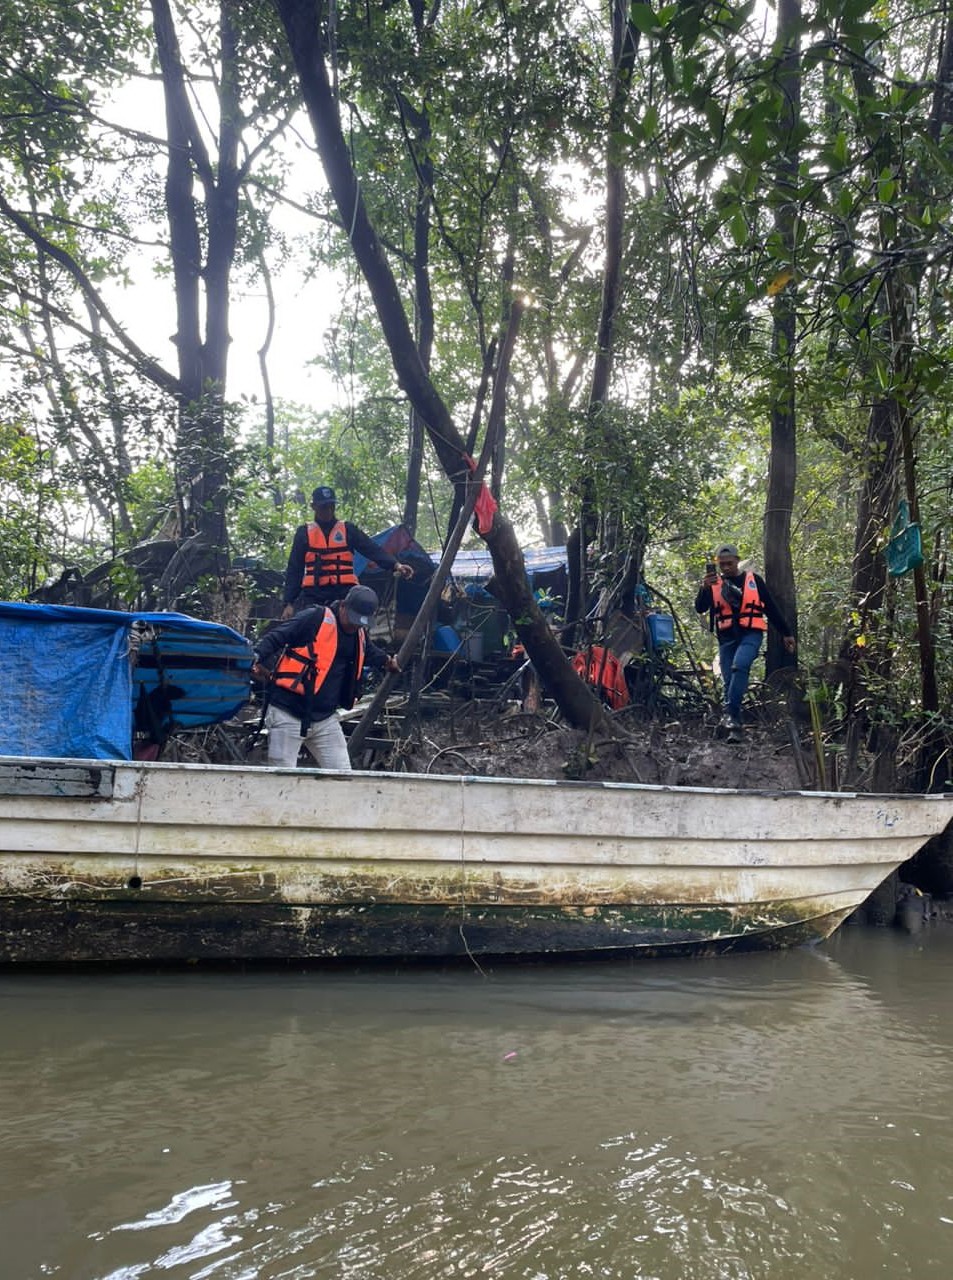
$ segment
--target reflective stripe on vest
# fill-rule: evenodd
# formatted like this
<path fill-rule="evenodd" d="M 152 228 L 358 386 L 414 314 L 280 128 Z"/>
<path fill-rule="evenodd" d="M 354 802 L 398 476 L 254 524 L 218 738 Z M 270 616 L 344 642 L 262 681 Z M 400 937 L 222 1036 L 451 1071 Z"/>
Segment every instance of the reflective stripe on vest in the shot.
<path fill-rule="evenodd" d="M 323 684 L 334 661 L 338 647 L 338 634 L 337 621 L 331 608 L 325 608 L 313 638 L 306 645 L 295 647 L 287 646 L 275 667 L 273 679 L 275 685 L 288 691 L 304 697 L 314 697 Z M 365 633 L 361 628 L 358 633 L 354 685 L 359 681 L 363 670 L 365 651 Z"/>
<path fill-rule="evenodd" d="M 711 587 L 717 630 L 720 631 L 730 630 L 735 617 L 742 627 L 760 630 L 767 630 L 767 622 L 754 574 L 748 573 L 745 578 L 740 607 L 736 614 L 722 596 L 720 578 Z"/>
<path fill-rule="evenodd" d="M 319 523 L 313 522 L 307 525 L 308 549 L 305 554 L 304 569 L 301 585 L 302 590 L 318 588 L 356 585 L 358 580 L 354 572 L 353 553 L 348 546 L 346 527 L 344 521 L 336 521 L 326 537 Z"/>

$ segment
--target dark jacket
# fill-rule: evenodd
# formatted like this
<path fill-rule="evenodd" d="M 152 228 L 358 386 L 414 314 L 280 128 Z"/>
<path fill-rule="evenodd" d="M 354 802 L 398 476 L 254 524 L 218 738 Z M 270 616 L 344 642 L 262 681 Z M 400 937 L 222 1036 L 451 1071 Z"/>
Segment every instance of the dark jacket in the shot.
<path fill-rule="evenodd" d="M 791 634 L 786 621 L 780 612 L 761 575 L 753 574 L 768 621 L 777 628 L 780 634 L 786 636 Z M 697 593 L 694 606 L 697 613 L 711 612 L 713 608 L 712 592 L 710 586 L 702 586 Z M 719 642 L 734 641 L 747 631 L 736 620 L 731 628 L 719 633 Z M 741 590 L 748 575 L 744 571 L 736 575 L 726 579 Z"/>
<path fill-rule="evenodd" d="M 302 594 L 302 586 L 308 542 L 307 525 L 300 525 L 295 532 L 286 570 L 283 604 L 293 604 Z M 383 569 L 393 571 L 397 563 L 396 559 L 385 551 L 357 526 L 348 521 L 344 521 L 348 547 L 351 551 L 362 555 Z M 341 587 L 337 585 L 328 588 L 314 588 L 303 594 L 306 601 L 323 604 L 330 603 L 340 595 Z M 326 534 L 330 532 L 337 520 L 317 522 Z"/>
<path fill-rule="evenodd" d="M 358 650 L 356 633 L 347 634 L 338 626 L 338 646 L 331 669 L 310 705 L 304 696 L 274 685 L 269 688 L 270 705 L 281 707 L 301 720 L 308 716 L 312 724 L 330 717 L 339 707 L 350 705 L 357 691 L 355 687 Z M 271 668 L 286 646 L 294 647 L 307 645 L 312 640 L 323 617 L 323 606 L 302 612 L 265 634 L 257 646 L 258 661 Z M 388 654 L 366 637 L 365 665 L 376 670 L 383 670 Z"/>

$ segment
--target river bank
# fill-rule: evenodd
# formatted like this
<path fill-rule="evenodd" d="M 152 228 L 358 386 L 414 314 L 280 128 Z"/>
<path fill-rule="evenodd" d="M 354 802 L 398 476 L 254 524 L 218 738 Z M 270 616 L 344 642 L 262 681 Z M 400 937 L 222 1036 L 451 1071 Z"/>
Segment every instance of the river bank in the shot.
<path fill-rule="evenodd" d="M 525 714 L 515 706 L 501 713 L 472 704 L 469 709 L 422 719 L 416 735 L 399 744 L 399 765 L 415 772 L 468 773 L 489 776 L 636 782 L 678 786 L 702 786 L 765 790 L 798 790 L 802 785 L 791 741 L 764 727 L 748 726 L 740 744 L 731 744 L 720 737 L 714 724 L 700 717 L 666 721 L 640 719 L 633 715 L 618 715 L 613 722 L 618 731 L 613 737 L 593 736 L 557 723 L 542 714 Z"/>

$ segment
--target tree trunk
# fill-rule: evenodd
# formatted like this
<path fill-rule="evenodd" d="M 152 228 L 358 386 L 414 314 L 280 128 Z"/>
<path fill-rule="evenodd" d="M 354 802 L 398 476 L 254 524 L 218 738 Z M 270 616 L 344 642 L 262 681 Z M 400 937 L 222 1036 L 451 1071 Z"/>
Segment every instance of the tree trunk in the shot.
<path fill-rule="evenodd" d="M 164 94 L 169 148 L 165 193 L 173 271 L 177 325 L 175 339 L 179 371 L 179 468 L 183 489 L 183 530 L 201 533 L 210 544 L 224 551 L 226 480 L 224 393 L 230 340 L 228 330 L 230 276 L 237 238 L 239 174 L 238 143 L 241 117 L 235 35 L 227 4 L 220 4 L 221 77 L 218 92 L 220 117 L 217 166 L 212 166 L 190 103 L 174 22 L 168 0 L 151 0 L 154 31 Z M 203 184 L 206 239 L 204 262 L 195 191 L 196 172 Z M 201 329 L 204 286 L 205 333 Z"/>
<path fill-rule="evenodd" d="M 774 385 L 772 389 L 770 461 L 763 529 L 765 576 L 780 609 L 796 635 L 796 591 L 790 543 L 796 476 L 796 407 L 794 378 L 796 341 L 796 283 L 793 279 L 774 296 L 772 343 Z M 777 168 L 778 205 L 774 222 L 786 259 L 782 269 L 793 271 L 796 262 L 797 184 L 800 155 L 796 132 L 800 121 L 800 78 L 799 33 L 801 21 L 801 0 L 779 0 L 777 42 L 781 49 L 778 76 L 783 95 L 781 122 L 784 144 Z M 783 667 L 796 665 L 796 656 L 785 651 L 782 638 L 771 628 L 767 637 L 766 674 Z"/>
<path fill-rule="evenodd" d="M 889 373 L 891 386 L 900 388 L 900 393 L 883 398 L 872 406 L 871 422 L 877 418 L 884 441 L 881 457 L 874 462 L 882 477 L 882 493 L 889 489 L 890 503 L 878 513 L 882 521 L 878 530 L 869 517 L 865 526 L 858 522 L 858 541 L 863 534 L 869 557 L 873 555 L 874 540 L 891 522 L 898 459 L 902 461 L 904 486 L 913 521 L 918 521 L 919 511 L 911 408 L 917 392 L 917 375 L 912 361 L 916 337 L 912 323 L 924 275 L 924 259 L 909 260 L 909 232 L 896 236 L 896 221 L 889 206 L 879 207 L 879 239 L 887 264 L 884 292 L 890 336 Z M 876 183 L 883 172 L 895 170 L 906 178 L 907 191 L 923 204 L 929 199 L 929 184 L 921 163 L 908 163 L 879 112 L 871 114 L 867 105 L 875 99 L 868 68 L 858 62 L 851 67 L 858 103 L 866 107 L 859 117 L 866 128 L 869 146 L 871 182 Z M 923 712 L 933 713 L 939 710 L 935 642 L 932 631 L 926 577 L 922 566 L 913 570 Z M 953 10 L 946 13 L 928 129 L 935 142 L 953 117 Z M 930 768 L 930 758 L 943 754 L 943 746 L 933 733 L 929 736 L 920 766 Z M 887 573 L 880 556 L 876 571 L 867 565 L 868 575 L 884 582 Z M 861 606 L 869 609 L 882 591 L 871 591 L 869 599 L 861 595 Z M 889 636 L 881 638 L 882 666 L 888 666 L 887 648 Z"/>
<path fill-rule="evenodd" d="M 192 477 L 201 474 L 200 456 L 202 379 L 200 304 L 201 242 L 194 202 L 193 176 L 188 118 L 190 114 L 173 20 L 167 0 L 152 0 L 153 25 L 164 93 L 168 150 L 165 192 L 176 314 L 175 342 L 179 380 L 177 395 L 179 418 L 177 469 L 179 480 L 180 528 L 194 533 Z"/>
<path fill-rule="evenodd" d="M 895 422 L 895 406 L 891 400 L 884 398 L 874 402 L 869 413 L 863 453 L 866 464 L 858 502 L 852 570 L 852 595 L 860 612 L 863 629 L 882 612 L 887 578 L 886 565 L 880 549 L 883 530 L 890 525 L 896 494 L 896 480 L 898 455 Z"/>
<path fill-rule="evenodd" d="M 435 329 L 434 308 L 430 277 L 431 206 L 434 174 L 429 152 L 431 129 L 425 101 L 424 111 L 416 111 L 403 99 L 400 108 L 408 114 L 414 127 L 414 137 L 411 144 L 417 176 L 414 228 L 415 333 L 422 366 L 429 375 Z M 403 522 L 413 536 L 416 532 L 418 519 L 423 461 L 424 423 L 412 405 L 409 411 L 409 437 L 408 462 Z M 412 8 L 419 53 L 426 35 L 424 10 L 422 4 L 414 3 Z"/>
<path fill-rule="evenodd" d="M 625 118 L 640 33 L 628 18 L 628 6 L 620 0 L 612 0 L 613 67 L 606 150 L 605 248 L 602 296 L 583 447 L 585 459 L 599 458 L 604 454 L 603 443 L 610 431 L 606 421 L 607 403 L 613 363 L 615 332 L 621 277 L 626 199 L 625 171 L 621 155 Z M 588 560 L 586 550 L 596 531 L 598 518 L 596 489 L 591 466 L 583 471 L 578 526 L 570 540 L 575 547 L 569 561 L 569 599 L 567 603 L 568 633 L 573 634 L 585 613 L 589 592 Z"/>
<path fill-rule="evenodd" d="M 480 376 L 465 444 L 467 454 L 472 456 L 475 450 L 484 408 L 496 365 L 497 345 L 497 338 L 495 334 L 490 340 L 484 352 Z M 450 517 L 447 529 L 448 538 L 462 508 L 464 491 L 459 484 L 455 484 L 451 499 Z"/>

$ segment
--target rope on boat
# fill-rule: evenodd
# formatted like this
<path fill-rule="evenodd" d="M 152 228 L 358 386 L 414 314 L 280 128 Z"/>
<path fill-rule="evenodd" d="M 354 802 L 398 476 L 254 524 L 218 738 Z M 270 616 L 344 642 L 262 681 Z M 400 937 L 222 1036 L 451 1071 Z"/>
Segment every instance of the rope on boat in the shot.
<path fill-rule="evenodd" d="M 145 768 L 141 765 L 137 785 L 137 802 L 134 849 L 134 876 L 139 880 L 139 861 L 142 824 L 142 815 L 145 785 Z"/>
<path fill-rule="evenodd" d="M 461 883 L 460 905 L 461 917 L 458 930 L 466 954 L 482 977 L 486 979 L 487 975 L 471 950 L 464 931 L 464 924 L 466 917 L 466 900 L 465 893 L 466 877 L 465 850 L 465 796 L 466 780 L 464 777 L 461 781 L 460 840 Z"/>

